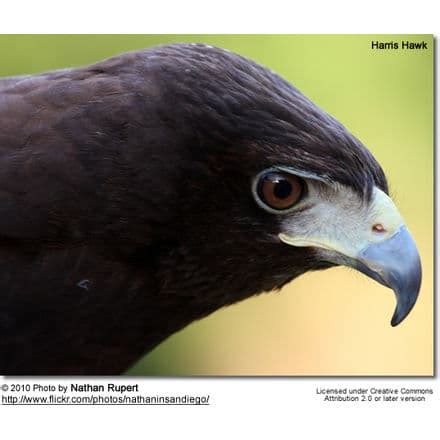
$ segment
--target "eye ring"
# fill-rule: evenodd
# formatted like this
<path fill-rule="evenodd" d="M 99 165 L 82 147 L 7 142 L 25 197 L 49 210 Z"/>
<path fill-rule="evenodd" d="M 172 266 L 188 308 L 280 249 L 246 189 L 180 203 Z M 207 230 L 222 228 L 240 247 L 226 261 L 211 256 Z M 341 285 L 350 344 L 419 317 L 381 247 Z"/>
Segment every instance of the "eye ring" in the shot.
<path fill-rule="evenodd" d="M 267 211 L 274 214 L 285 214 L 292 211 L 302 199 L 306 190 L 306 185 L 304 180 L 297 175 L 290 172 L 283 168 L 271 168 L 265 170 L 257 175 L 254 180 L 252 189 L 254 197 L 258 205 Z"/>

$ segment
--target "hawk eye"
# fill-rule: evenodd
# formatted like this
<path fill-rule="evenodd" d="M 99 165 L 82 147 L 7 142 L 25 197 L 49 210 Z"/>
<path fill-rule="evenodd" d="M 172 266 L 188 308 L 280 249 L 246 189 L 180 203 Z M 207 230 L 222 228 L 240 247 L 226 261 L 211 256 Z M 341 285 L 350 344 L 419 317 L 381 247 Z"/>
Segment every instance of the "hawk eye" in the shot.
<path fill-rule="evenodd" d="M 257 184 L 257 196 L 261 202 L 272 210 L 279 211 L 284 211 L 293 207 L 302 197 L 305 185 L 302 179 L 290 173 L 279 171 L 269 171 L 261 176 Z"/>

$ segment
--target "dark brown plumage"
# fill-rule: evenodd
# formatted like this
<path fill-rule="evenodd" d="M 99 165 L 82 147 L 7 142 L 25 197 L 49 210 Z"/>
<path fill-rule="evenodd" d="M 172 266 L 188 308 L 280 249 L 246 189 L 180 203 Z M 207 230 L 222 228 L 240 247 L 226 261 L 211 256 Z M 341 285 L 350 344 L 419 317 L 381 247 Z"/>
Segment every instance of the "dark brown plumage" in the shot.
<path fill-rule="evenodd" d="M 119 374 L 170 334 L 217 309 L 260 292 L 278 288 L 304 272 L 332 266 L 314 248 L 287 246 L 279 242 L 280 219 L 257 206 L 250 189 L 253 176 L 274 165 L 291 167 L 349 187 L 364 200 L 369 200 L 374 186 L 388 191 L 384 173 L 366 148 L 332 117 L 320 110 L 291 85 L 269 70 L 230 52 L 201 45 L 173 45 L 125 54 L 87 67 L 0 80 L 0 291 L 0 373 L 5 374 Z"/>

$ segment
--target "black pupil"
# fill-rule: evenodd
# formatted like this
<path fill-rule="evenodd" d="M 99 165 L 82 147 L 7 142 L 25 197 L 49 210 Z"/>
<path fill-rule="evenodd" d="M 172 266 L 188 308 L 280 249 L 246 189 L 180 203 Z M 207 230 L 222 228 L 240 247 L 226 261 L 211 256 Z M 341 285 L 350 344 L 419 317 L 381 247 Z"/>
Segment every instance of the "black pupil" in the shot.
<path fill-rule="evenodd" d="M 274 189 L 274 195 L 279 199 L 284 199 L 290 196 L 292 192 L 292 187 L 291 183 L 287 180 L 283 179 L 281 179 L 275 184 Z"/>

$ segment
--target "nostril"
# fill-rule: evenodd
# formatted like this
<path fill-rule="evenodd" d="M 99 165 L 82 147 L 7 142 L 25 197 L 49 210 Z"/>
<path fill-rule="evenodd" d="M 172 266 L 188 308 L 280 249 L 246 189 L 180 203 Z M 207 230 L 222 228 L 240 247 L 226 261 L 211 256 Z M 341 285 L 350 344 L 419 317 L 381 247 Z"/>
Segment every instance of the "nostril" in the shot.
<path fill-rule="evenodd" d="M 384 226 L 382 224 L 378 223 L 379 224 L 374 224 L 372 227 L 373 232 L 379 233 L 383 233 L 387 231 L 386 230 Z"/>

